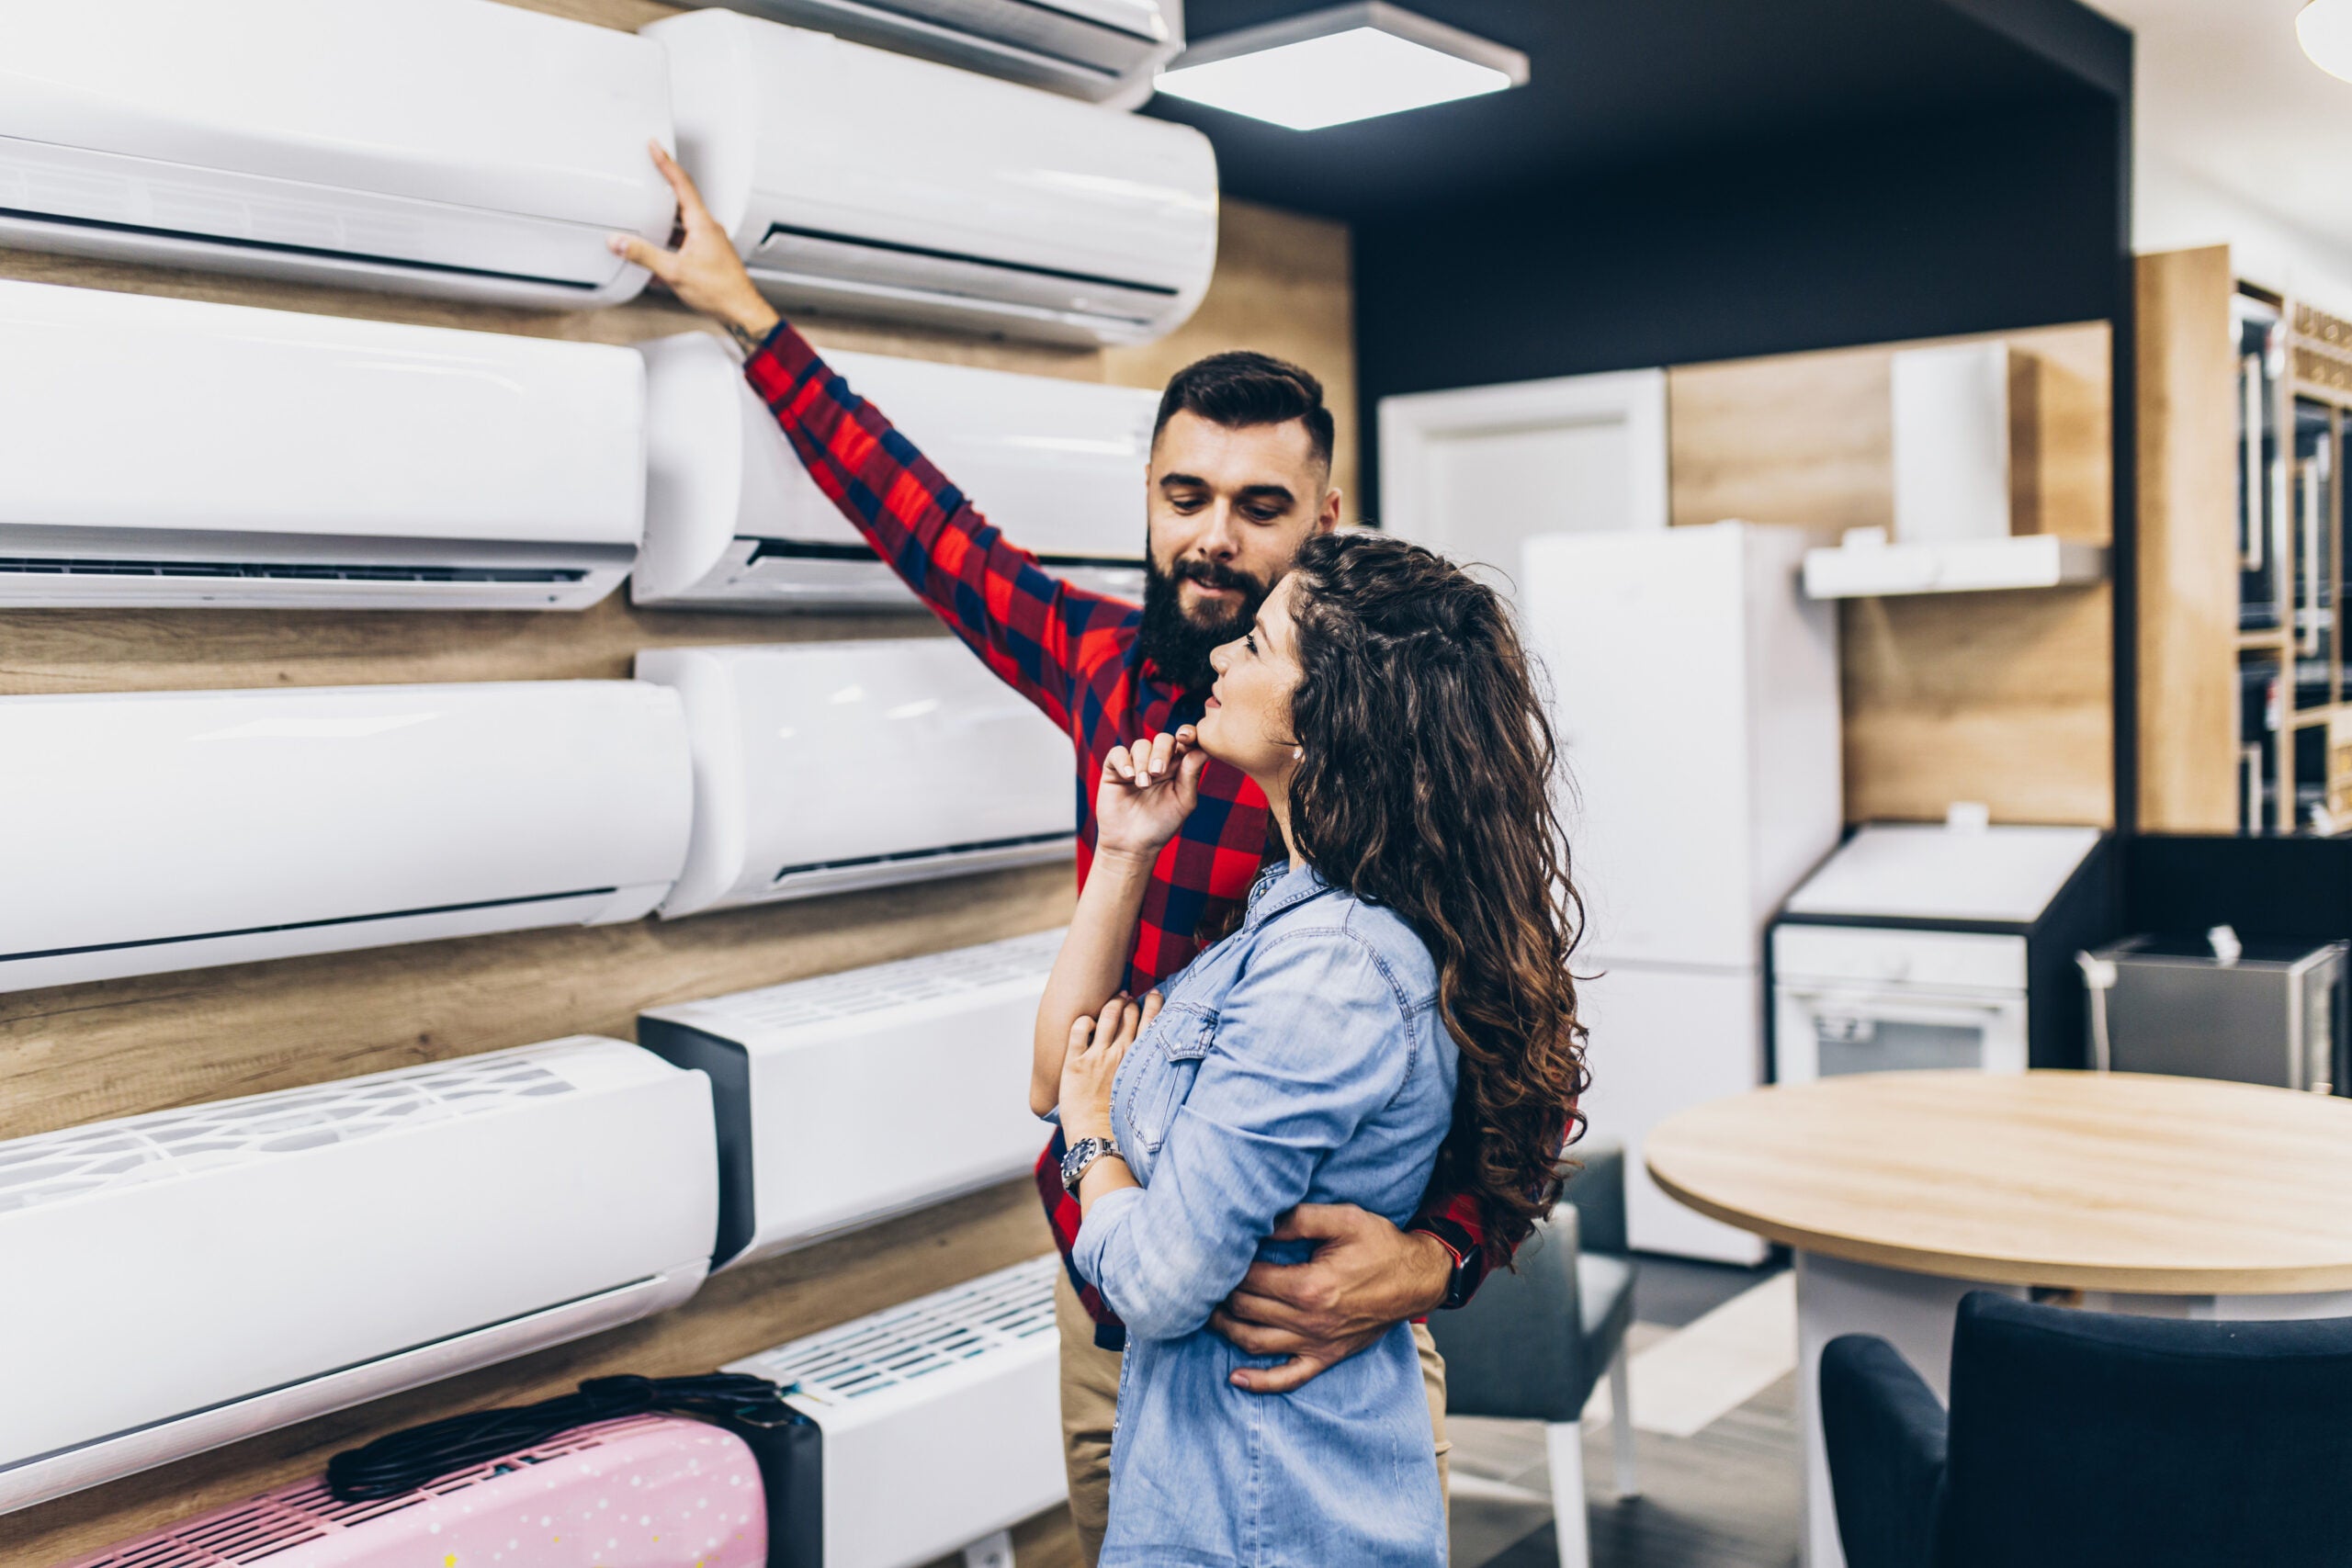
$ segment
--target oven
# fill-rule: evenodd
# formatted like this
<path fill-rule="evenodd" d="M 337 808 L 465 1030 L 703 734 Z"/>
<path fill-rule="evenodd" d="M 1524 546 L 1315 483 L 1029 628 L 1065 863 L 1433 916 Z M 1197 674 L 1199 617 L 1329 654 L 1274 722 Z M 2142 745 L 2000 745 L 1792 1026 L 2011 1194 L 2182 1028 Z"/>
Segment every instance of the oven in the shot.
<path fill-rule="evenodd" d="M 1794 1083 L 1859 1072 L 1939 1068 L 2022 1073 L 2029 1058 L 2027 943 L 2023 936 L 1965 931 L 1783 922 L 1772 928 L 1772 1044 L 1775 1081 Z"/>

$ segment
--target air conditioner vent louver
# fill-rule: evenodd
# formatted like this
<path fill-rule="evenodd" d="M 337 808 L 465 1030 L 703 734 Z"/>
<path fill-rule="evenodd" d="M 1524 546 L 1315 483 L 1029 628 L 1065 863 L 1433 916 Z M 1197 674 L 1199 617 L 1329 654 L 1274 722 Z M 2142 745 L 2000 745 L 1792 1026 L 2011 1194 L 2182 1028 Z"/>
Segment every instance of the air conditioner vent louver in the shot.
<path fill-rule="evenodd" d="M 868 1397 L 1054 1332 L 1053 1277 L 1059 1260 L 1048 1254 L 971 1282 L 761 1353 L 733 1367 L 786 1384 L 798 1382 L 800 1394 L 815 1401 L 838 1403 Z"/>
<path fill-rule="evenodd" d="M 334 564 L 0 557 L 0 575 L 92 576 L 343 582 L 565 584 L 586 581 L 586 570 L 560 569 L 444 568 L 368 564 Z"/>
<path fill-rule="evenodd" d="M 313 1090 L 275 1094 L 154 1113 L 0 1143 L 0 1213 L 31 1208 L 125 1184 L 176 1179 L 208 1169 L 339 1143 L 353 1143 L 394 1130 L 500 1110 L 519 1100 L 575 1093 L 573 1084 L 544 1066 L 504 1054 L 422 1068 L 410 1075 L 327 1084 Z"/>
<path fill-rule="evenodd" d="M 743 1022 L 775 1028 L 789 1028 L 848 1018 L 905 1005 L 969 994 L 997 985 L 1032 981 L 1049 966 L 1066 934 L 1058 930 L 820 976 L 737 995 L 729 1003 Z"/>

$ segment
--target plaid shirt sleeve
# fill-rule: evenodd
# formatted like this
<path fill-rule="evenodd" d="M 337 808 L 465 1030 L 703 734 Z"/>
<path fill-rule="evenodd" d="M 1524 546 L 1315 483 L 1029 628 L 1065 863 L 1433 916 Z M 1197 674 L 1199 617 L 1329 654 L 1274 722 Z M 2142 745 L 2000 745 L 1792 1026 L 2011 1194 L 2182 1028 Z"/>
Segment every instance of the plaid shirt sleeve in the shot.
<path fill-rule="evenodd" d="M 768 407 L 816 483 L 899 575 L 994 671 L 1068 731 L 1076 696 L 1074 673 L 1080 636 L 1102 621 L 1133 615 L 1132 606 L 1075 587 L 1043 569 L 1031 554 L 1007 542 L 962 493 L 872 405 L 858 396 L 789 323 L 780 323 L 743 367 L 748 381 Z"/>

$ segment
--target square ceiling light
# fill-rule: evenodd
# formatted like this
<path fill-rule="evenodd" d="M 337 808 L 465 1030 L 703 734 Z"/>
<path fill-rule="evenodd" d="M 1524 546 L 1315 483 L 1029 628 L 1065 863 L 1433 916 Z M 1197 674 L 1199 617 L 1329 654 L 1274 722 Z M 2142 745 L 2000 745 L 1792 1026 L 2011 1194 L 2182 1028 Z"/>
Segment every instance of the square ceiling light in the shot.
<path fill-rule="evenodd" d="M 1160 93 L 1299 130 L 1314 130 L 1503 90 L 1529 80 L 1526 54 L 1377 0 L 1360 1 L 1214 37 L 1187 49 L 1155 83 Z"/>

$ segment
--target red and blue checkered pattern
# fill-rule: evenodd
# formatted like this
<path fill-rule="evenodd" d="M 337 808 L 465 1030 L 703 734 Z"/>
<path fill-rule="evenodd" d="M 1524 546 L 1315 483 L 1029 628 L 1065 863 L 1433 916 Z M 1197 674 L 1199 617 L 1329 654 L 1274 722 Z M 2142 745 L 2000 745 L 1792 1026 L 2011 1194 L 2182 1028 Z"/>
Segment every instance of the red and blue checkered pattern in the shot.
<path fill-rule="evenodd" d="M 879 412 L 856 395 L 790 324 L 781 324 L 745 365 L 745 373 L 821 490 L 934 613 L 1001 678 L 1033 702 L 1071 738 L 1077 767 L 1078 876 L 1084 881 L 1095 842 L 1094 784 L 1111 749 L 1198 720 L 1205 694 L 1178 692 L 1138 653 L 1139 606 L 1073 587 L 1012 544 Z M 1211 760 L 1201 777 L 1199 805 L 1159 857 L 1145 899 L 1128 986 L 1137 997 L 1183 967 L 1200 949 L 1195 935 L 1244 900 L 1264 857 L 1272 819 L 1263 793 L 1241 772 Z M 1431 1195 L 1424 1227 L 1468 1261 L 1470 1289 L 1481 1269 L 1483 1227 L 1475 1197 Z M 1080 1206 L 1059 1183 L 1062 1142 L 1057 1133 L 1037 1166 L 1037 1186 L 1066 1265 L 1080 1222 Z M 1118 1342 L 1117 1324 L 1093 1287 L 1071 1275 L 1106 1344 Z"/>

